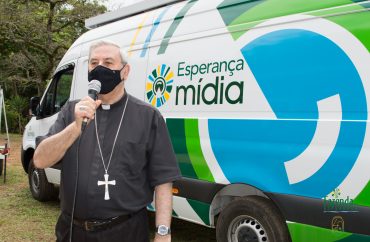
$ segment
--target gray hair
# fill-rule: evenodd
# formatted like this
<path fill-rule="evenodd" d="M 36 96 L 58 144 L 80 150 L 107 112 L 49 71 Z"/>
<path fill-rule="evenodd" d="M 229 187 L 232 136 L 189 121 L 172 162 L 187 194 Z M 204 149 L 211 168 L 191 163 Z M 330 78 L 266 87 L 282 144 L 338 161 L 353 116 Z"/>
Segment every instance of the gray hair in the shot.
<path fill-rule="evenodd" d="M 98 47 L 103 46 L 114 46 L 118 48 L 119 50 L 122 64 L 126 64 L 128 63 L 127 54 L 126 56 L 126 51 L 121 48 L 118 44 L 112 41 L 108 40 L 100 40 L 91 44 L 89 50 L 89 61 L 91 56 L 92 51 Z"/>

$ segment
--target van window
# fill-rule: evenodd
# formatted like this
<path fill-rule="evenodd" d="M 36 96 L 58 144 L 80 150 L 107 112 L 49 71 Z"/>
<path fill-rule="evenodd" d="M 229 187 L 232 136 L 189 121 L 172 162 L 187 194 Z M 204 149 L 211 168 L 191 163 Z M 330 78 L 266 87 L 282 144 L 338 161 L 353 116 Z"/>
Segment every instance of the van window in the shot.
<path fill-rule="evenodd" d="M 73 79 L 74 65 L 68 65 L 60 71 L 55 74 L 53 79 L 41 104 L 40 116 L 45 117 L 50 116 L 60 111 L 64 104 L 68 101 L 70 94 L 72 79 Z"/>

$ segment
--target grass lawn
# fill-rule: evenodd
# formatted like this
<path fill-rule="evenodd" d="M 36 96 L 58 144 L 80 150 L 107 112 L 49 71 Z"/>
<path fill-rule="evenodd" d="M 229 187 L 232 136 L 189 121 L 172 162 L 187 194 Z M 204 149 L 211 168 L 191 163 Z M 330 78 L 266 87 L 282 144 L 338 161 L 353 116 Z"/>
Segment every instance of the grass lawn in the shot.
<path fill-rule="evenodd" d="M 33 199 L 29 190 L 27 176 L 23 169 L 20 159 L 20 152 L 22 139 L 21 135 L 11 135 L 10 139 L 11 143 L 11 149 L 7 167 L 7 179 L 5 185 L 3 182 L 3 176 L 0 176 L 0 242 L 5 241 L 9 242 L 28 241 L 55 241 L 54 228 L 59 212 L 59 203 L 55 201 L 44 203 L 39 202 Z M 202 242 L 215 241 L 215 230 L 176 219 L 173 219 L 172 226 L 172 242 Z M 153 229 L 154 225 L 154 215 L 150 214 L 151 233 L 154 235 Z M 0 144 L 4 143 L 4 136 L 0 136 Z"/>

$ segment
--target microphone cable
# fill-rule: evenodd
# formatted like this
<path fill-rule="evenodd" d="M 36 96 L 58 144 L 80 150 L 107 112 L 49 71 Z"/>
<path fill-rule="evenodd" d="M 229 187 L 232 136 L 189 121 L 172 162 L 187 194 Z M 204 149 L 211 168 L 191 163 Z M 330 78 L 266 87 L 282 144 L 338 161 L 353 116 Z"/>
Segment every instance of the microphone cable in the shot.
<path fill-rule="evenodd" d="M 77 150 L 76 170 L 76 175 L 74 192 L 72 209 L 71 216 L 70 226 L 69 233 L 69 242 L 72 242 L 73 226 L 74 215 L 76 202 L 77 192 L 78 188 L 79 170 L 79 153 L 81 140 L 83 132 L 82 132 L 79 137 L 78 139 Z"/>
<path fill-rule="evenodd" d="M 82 137 L 82 136 L 87 125 L 87 120 L 83 119 L 83 121 L 81 125 L 81 133 L 78 139 L 77 149 L 76 156 L 77 156 L 76 163 L 76 176 L 74 192 L 72 208 L 70 225 L 69 242 L 72 242 L 73 226 L 73 222 L 76 203 L 77 192 L 78 188 L 79 172 L 79 157 L 80 145 Z M 89 89 L 88 90 L 88 96 L 95 100 L 97 99 L 97 94 L 99 94 L 101 90 L 101 82 L 97 80 L 92 80 L 88 85 Z"/>

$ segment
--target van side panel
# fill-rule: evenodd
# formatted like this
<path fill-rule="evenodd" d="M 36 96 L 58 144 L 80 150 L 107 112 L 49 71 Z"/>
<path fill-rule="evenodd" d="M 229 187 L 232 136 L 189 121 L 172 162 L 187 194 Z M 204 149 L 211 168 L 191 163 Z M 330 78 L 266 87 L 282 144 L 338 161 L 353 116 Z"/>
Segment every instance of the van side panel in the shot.
<path fill-rule="evenodd" d="M 370 1 L 348 0 L 318 1 L 290 0 L 191 0 L 183 1 L 108 24 L 85 33 L 69 49 L 58 68 L 73 61 L 76 65 L 70 100 L 82 98 L 87 95 L 89 46 L 95 41 L 109 39 L 120 44 L 127 51 L 131 72 L 124 86 L 130 94 L 158 108 L 165 118 L 181 172 L 184 178 L 174 184 L 175 191 L 173 213 L 174 217 L 213 227 L 217 216 L 236 197 L 253 195 L 269 199 L 286 220 L 293 242 L 332 241 L 368 241 L 370 234 L 368 219 L 370 215 L 370 138 L 368 116 L 370 104 Z M 32 144 L 31 137 L 46 133 L 57 115 L 41 120 L 32 119 L 33 129 L 28 127 L 24 143 Z M 154 203 L 148 207 L 154 209 Z"/>
<path fill-rule="evenodd" d="M 218 1 L 189 1 L 175 7 L 182 18 L 174 18 L 175 31 L 168 16 L 177 16 L 168 9 L 161 17 L 164 22 L 159 22 L 151 37 L 145 100 L 155 106 L 164 114 L 183 177 L 203 182 L 226 185 L 244 183 L 261 190 L 277 204 L 288 220 L 298 222 L 296 228 L 303 228 L 299 223 L 325 227 L 331 230 L 330 223 L 334 217 L 331 205 L 336 204 L 336 199 L 349 200 L 353 209 L 359 209 L 361 216 L 351 209 L 346 217 L 350 224 L 348 232 L 365 233 L 370 230 L 365 226 L 358 228 L 354 220 L 363 221 L 369 214 L 369 199 L 365 198 L 368 193 L 370 140 L 368 130 L 368 120 L 370 69 L 369 41 L 370 17 L 368 1 L 357 1 L 341 0 L 328 2 L 306 1 Z M 183 194 L 184 198 L 177 198 L 173 208 L 178 216 L 195 222 L 208 224 L 200 209 L 194 208 L 192 199 Z M 303 220 L 288 215 L 297 211 L 288 201 L 293 198 L 307 197 L 302 206 L 308 209 L 312 202 L 318 214 L 325 216 L 326 227 L 309 220 L 307 210 L 301 212 Z M 189 215 L 191 206 L 198 216 Z M 207 17 L 207 23 L 201 22 L 202 14 Z M 161 36 L 166 41 L 166 49 L 160 40 Z M 290 222 L 289 227 L 293 231 L 294 224 Z M 193 26 L 193 31 L 189 32 L 189 26 Z M 303 242 L 294 235 L 295 240 Z M 212 28 L 206 27 L 211 22 Z M 181 209 L 179 204 L 188 209 Z"/>

